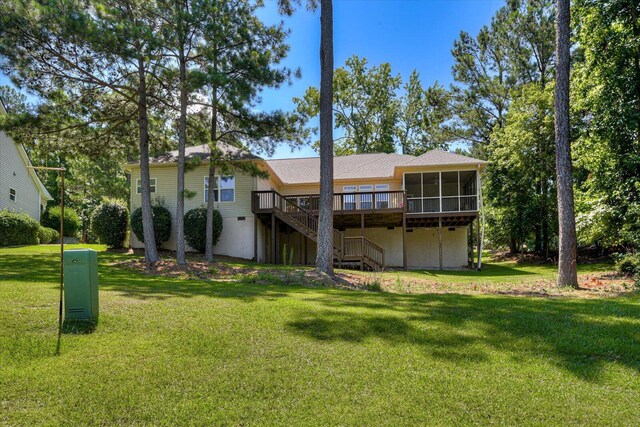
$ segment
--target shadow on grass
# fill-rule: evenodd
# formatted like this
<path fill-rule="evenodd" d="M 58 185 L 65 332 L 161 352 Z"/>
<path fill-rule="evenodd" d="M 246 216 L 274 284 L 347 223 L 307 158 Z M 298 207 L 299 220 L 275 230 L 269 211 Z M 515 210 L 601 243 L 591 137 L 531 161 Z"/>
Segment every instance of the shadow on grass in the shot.
<path fill-rule="evenodd" d="M 458 277 L 473 278 L 496 277 L 510 277 L 525 276 L 535 274 L 537 273 L 517 268 L 517 265 L 493 264 L 484 264 L 483 268 L 481 271 L 470 269 L 442 270 L 408 270 L 412 273 L 428 276 L 433 278 L 440 277 Z"/>
<path fill-rule="evenodd" d="M 243 285 L 233 282 L 211 282 L 173 279 L 146 275 L 106 265 L 118 259 L 119 254 L 101 254 L 100 279 L 100 292 L 116 292 L 127 297 L 142 299 L 161 299 L 209 297 L 213 300 L 230 298 L 247 303 L 259 301 L 275 301 L 285 297 L 298 300 L 298 312 L 285 319 L 283 331 L 320 342 L 365 343 L 370 340 L 379 340 L 392 345 L 414 346 L 427 354 L 464 366 L 489 360 L 492 351 L 527 363 L 540 363 L 540 359 L 546 359 L 584 380 L 597 381 L 602 380 L 606 366 L 617 365 L 640 373 L 640 298 L 636 296 L 613 299 L 551 299 L 498 296 L 477 296 L 450 294 L 426 295 L 407 295 L 361 292 L 291 286 Z M 0 262 L 0 278 L 56 281 L 55 259 L 39 256 L 4 257 Z"/>
<path fill-rule="evenodd" d="M 337 341 L 358 342 L 370 339 L 380 339 L 394 344 L 403 343 L 418 346 L 433 356 L 459 363 L 472 363 L 486 359 L 489 350 L 511 353 L 514 358 L 541 356 L 566 369 L 581 379 L 592 381 L 599 380 L 605 366 L 615 363 L 640 372 L 640 298 L 578 300 L 475 296 L 449 294 L 433 295 L 354 294 L 316 298 L 312 301 L 324 306 L 325 310 L 317 310 L 301 313 L 299 319 L 289 322 L 288 327 L 296 333 L 320 341 Z"/>
<path fill-rule="evenodd" d="M 65 320 L 63 323 L 62 332 L 65 334 L 80 335 L 91 334 L 96 330 L 97 326 L 97 322 L 90 320 Z"/>

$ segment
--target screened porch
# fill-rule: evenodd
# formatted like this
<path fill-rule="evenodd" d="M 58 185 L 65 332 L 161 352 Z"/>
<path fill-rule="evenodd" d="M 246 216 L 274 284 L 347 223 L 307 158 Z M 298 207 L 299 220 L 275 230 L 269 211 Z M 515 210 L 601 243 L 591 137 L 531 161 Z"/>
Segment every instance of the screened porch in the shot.
<path fill-rule="evenodd" d="M 407 200 L 407 214 L 419 214 L 461 212 L 473 212 L 478 210 L 478 176 L 476 170 L 461 170 L 459 171 L 404 173 L 404 184 Z"/>

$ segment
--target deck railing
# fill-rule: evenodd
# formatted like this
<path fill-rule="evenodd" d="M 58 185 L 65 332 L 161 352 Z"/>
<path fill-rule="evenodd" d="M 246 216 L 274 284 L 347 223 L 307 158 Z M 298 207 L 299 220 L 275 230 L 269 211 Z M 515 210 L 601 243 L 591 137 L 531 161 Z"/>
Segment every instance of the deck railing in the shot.
<path fill-rule="evenodd" d="M 345 259 L 349 259 L 350 257 L 354 257 L 373 261 L 375 264 L 383 266 L 385 265 L 384 254 L 384 250 L 379 246 L 367 239 L 361 236 L 356 237 L 344 237 L 344 246 L 343 255 Z"/>
<path fill-rule="evenodd" d="M 401 191 L 387 191 L 383 192 L 335 193 L 333 199 L 333 214 L 367 213 L 404 212 L 405 208 L 407 214 L 466 212 L 473 212 L 478 210 L 478 200 L 477 195 L 470 195 L 431 197 L 409 197 L 405 199 L 405 193 Z M 289 195 L 281 197 L 304 210 L 317 214 L 319 207 L 319 194 L 304 194 L 302 195 Z M 272 189 L 265 191 L 254 191 L 252 202 L 253 212 L 268 211 L 273 210 L 276 198 Z"/>
<path fill-rule="evenodd" d="M 402 212 L 404 208 L 404 191 L 386 191 L 384 192 L 335 193 L 333 194 L 333 211 L 338 213 L 383 212 L 393 211 Z M 319 209 L 319 194 L 305 194 L 303 195 L 294 195 L 282 196 L 286 199 L 292 202 L 301 208 L 311 212 L 317 212 Z M 268 210 L 273 208 L 273 200 L 269 195 L 273 191 L 256 191 L 254 199 L 254 209 L 263 210 Z"/>

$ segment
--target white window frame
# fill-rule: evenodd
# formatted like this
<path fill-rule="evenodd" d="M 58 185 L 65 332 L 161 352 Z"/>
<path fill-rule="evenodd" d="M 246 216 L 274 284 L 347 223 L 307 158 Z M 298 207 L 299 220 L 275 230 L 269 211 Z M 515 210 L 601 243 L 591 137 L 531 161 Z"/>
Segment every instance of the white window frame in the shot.
<path fill-rule="evenodd" d="M 222 175 L 222 177 L 229 178 L 233 178 L 233 200 L 227 201 L 221 201 L 221 193 L 222 189 L 220 185 L 220 175 L 215 175 L 216 185 L 214 189 L 214 193 L 217 193 L 217 201 L 214 201 L 214 203 L 234 203 L 236 200 L 236 189 L 235 182 L 236 184 L 236 179 L 235 175 Z M 208 203 L 208 182 L 209 176 L 207 175 L 203 177 L 203 203 Z M 226 188 L 224 190 L 229 190 L 232 188 Z"/>
<path fill-rule="evenodd" d="M 386 208 L 381 205 L 382 201 L 387 203 L 387 209 L 389 206 L 389 196 L 388 192 L 390 191 L 390 187 L 389 184 L 375 184 L 374 188 L 374 192 L 378 193 L 379 192 L 386 192 L 387 194 L 376 196 L 376 204 L 375 208 L 378 209 L 384 209 Z"/>
<path fill-rule="evenodd" d="M 360 209 L 363 210 L 369 210 L 373 209 L 373 197 L 372 195 L 368 195 L 360 194 L 359 198 L 360 200 Z M 366 184 L 364 185 L 359 185 L 358 191 L 361 193 L 365 192 L 372 193 L 374 190 L 375 186 L 372 184 Z M 367 209 L 363 208 L 363 204 L 367 204 L 365 203 L 369 203 L 370 207 Z"/>
<path fill-rule="evenodd" d="M 150 178 L 150 188 L 153 188 L 153 191 L 150 191 L 151 194 L 155 194 L 157 191 L 157 178 Z M 136 194 L 141 194 L 141 179 L 139 178 L 137 179 L 136 180 Z"/>
<path fill-rule="evenodd" d="M 343 198 L 343 202 L 344 204 L 343 209 L 346 210 L 357 210 L 356 197 L 355 192 L 356 194 L 358 189 L 357 185 L 350 185 L 346 186 L 343 186 L 343 193 L 354 193 L 353 195 L 348 196 L 344 195 Z M 353 208 L 349 209 L 346 208 L 347 204 L 347 203 L 352 204 L 353 204 Z"/>
<path fill-rule="evenodd" d="M 17 202 L 17 191 L 13 188 L 9 188 L 9 197 L 10 201 Z M 12 193 L 13 191 L 13 195 Z"/>

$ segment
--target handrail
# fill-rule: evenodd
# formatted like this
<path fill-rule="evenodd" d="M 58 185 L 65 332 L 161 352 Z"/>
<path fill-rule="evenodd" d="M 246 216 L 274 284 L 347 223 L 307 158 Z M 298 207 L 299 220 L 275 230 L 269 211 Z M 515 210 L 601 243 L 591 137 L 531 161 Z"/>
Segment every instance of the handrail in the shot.
<path fill-rule="evenodd" d="M 292 221 L 309 230 L 317 236 L 319 225 L 319 220 L 313 213 L 293 202 L 290 196 L 284 196 L 274 190 L 266 191 L 253 191 L 254 197 L 252 200 L 252 207 L 254 212 L 265 209 L 272 209 L 275 211 L 281 212 L 285 215 Z M 334 238 L 334 250 L 341 259 L 345 256 L 357 256 L 363 260 L 367 260 L 375 264 L 381 268 L 384 267 L 384 249 L 362 236 L 356 237 L 345 237 L 343 233 L 333 228 Z"/>
<path fill-rule="evenodd" d="M 275 190 L 256 192 L 255 193 L 272 193 L 272 205 L 273 209 L 282 212 L 292 219 L 313 232 L 317 235 L 318 234 L 319 222 L 318 218 L 310 212 L 290 200 L 276 191 Z M 344 237 L 343 233 L 337 230 L 333 229 L 334 237 L 334 250 L 341 254 L 343 250 L 343 245 Z"/>

